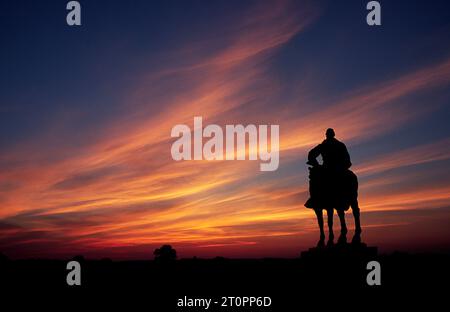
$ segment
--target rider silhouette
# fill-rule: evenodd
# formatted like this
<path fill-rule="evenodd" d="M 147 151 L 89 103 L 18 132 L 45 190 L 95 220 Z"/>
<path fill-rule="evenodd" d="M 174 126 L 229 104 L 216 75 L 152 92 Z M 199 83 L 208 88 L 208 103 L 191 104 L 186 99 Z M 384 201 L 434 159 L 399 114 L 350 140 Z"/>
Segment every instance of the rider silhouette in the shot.
<path fill-rule="evenodd" d="M 317 165 L 317 157 L 321 154 L 323 162 L 322 166 L 326 169 L 332 171 L 340 171 L 349 169 L 351 166 L 350 156 L 344 143 L 339 141 L 335 138 L 335 134 L 334 129 L 330 128 L 326 130 L 326 139 L 320 144 L 311 150 L 308 155 L 308 163 L 312 165 Z"/>

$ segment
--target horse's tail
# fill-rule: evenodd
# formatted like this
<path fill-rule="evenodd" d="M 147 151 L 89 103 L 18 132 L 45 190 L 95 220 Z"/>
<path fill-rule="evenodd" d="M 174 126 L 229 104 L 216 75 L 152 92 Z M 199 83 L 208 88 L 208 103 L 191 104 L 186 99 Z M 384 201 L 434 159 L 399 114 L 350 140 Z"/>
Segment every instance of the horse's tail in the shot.
<path fill-rule="evenodd" d="M 356 175 L 353 171 L 349 170 L 348 171 L 348 186 L 350 193 L 350 197 L 356 199 L 358 196 L 358 179 Z"/>

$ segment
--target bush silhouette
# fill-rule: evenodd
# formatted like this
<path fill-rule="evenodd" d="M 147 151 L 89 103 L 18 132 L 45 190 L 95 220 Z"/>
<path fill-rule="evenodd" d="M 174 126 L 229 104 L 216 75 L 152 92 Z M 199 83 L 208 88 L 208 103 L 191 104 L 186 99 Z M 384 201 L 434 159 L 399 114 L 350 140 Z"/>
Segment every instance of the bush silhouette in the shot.
<path fill-rule="evenodd" d="M 153 254 L 154 254 L 156 262 L 157 261 L 165 262 L 170 261 L 175 261 L 177 257 L 175 248 L 174 250 L 171 245 L 164 245 L 159 248 L 155 249 Z"/>
<path fill-rule="evenodd" d="M 0 263 L 3 263 L 1 264 L 8 262 L 9 260 L 9 258 L 4 254 L 0 252 Z"/>

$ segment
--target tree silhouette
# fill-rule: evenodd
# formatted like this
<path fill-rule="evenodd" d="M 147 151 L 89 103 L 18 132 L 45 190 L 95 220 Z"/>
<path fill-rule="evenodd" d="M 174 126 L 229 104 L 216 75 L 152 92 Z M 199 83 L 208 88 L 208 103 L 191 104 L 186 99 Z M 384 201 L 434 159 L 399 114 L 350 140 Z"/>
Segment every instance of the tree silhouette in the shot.
<path fill-rule="evenodd" d="M 155 249 L 154 252 L 155 260 L 158 261 L 164 262 L 176 260 L 177 257 L 175 248 L 174 250 L 171 245 L 164 245 L 159 248 Z"/>

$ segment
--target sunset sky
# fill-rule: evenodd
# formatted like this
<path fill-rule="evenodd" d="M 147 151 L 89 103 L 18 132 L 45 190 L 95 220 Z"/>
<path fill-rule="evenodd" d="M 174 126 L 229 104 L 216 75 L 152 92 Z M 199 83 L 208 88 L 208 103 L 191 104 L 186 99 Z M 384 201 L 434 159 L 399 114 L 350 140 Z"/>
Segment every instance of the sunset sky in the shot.
<path fill-rule="evenodd" d="M 446 1 L 382 1 L 382 26 L 369 27 L 366 23 L 366 1 L 82 1 L 82 27 L 66 26 L 66 1 L 0 1 L 0 251 L 12 258 L 42 257 L 59 258 L 82 254 L 88 257 L 122 259 L 152 258 L 153 249 L 165 243 L 173 245 L 180 257 L 295 257 L 304 249 L 315 245 L 319 235 L 313 211 L 302 206 L 308 197 L 308 172 L 305 164 L 307 151 L 322 141 L 327 127 L 334 127 L 337 138 L 347 144 L 360 185 L 359 198 L 362 213 L 363 241 L 384 251 L 450 251 L 450 3 Z M 260 172 L 259 161 L 174 161 L 170 155 L 172 127 L 179 123 L 193 127 L 193 116 L 203 116 L 203 124 L 280 124 L 280 164 L 277 171 Z M 352 230 L 353 218 L 348 212 L 347 222 Z"/>

